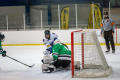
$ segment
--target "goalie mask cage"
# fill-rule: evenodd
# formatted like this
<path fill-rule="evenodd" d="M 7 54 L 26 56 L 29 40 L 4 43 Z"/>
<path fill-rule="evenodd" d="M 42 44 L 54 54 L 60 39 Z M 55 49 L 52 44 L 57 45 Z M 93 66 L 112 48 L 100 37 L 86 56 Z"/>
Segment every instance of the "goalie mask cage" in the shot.
<path fill-rule="evenodd" d="M 71 65 L 72 73 L 72 77 L 79 78 L 98 78 L 107 76 L 111 74 L 112 72 L 112 67 L 108 66 L 107 62 L 105 58 L 100 45 L 96 34 L 96 31 L 86 31 L 78 30 L 80 31 L 75 31 L 71 32 Z M 75 69 L 78 68 L 80 69 Z"/>

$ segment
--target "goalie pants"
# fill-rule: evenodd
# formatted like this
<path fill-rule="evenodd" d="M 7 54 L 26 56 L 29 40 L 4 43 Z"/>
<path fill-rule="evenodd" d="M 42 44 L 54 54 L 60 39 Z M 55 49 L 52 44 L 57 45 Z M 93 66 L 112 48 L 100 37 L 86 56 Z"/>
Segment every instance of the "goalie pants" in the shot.
<path fill-rule="evenodd" d="M 62 66 L 62 68 L 65 68 L 69 66 L 71 61 L 67 60 L 59 60 L 59 59 L 53 64 L 56 68 L 60 68 L 58 67 Z"/>
<path fill-rule="evenodd" d="M 109 41 L 110 41 L 112 49 L 113 50 L 115 50 L 114 40 L 113 39 L 112 30 L 108 31 L 104 31 L 104 37 L 107 49 L 108 50 L 110 50 Z"/>

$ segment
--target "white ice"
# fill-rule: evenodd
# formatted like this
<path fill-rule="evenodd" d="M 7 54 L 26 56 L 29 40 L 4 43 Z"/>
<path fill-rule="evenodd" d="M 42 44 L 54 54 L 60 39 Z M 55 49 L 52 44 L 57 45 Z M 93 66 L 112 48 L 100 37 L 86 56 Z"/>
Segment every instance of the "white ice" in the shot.
<path fill-rule="evenodd" d="M 63 70 L 52 73 L 42 73 L 41 68 L 41 60 L 43 57 L 43 51 L 47 48 L 44 46 L 3 46 L 3 49 L 7 51 L 7 55 L 20 61 L 26 64 L 30 65 L 34 64 L 36 65 L 32 68 L 30 68 L 19 63 L 7 57 L 2 57 L 0 54 L 0 69 L 1 67 L 0 74 L 0 80 L 88 80 L 88 78 L 71 78 L 71 71 L 69 70 Z M 110 76 L 102 78 L 89 78 L 89 80 L 95 80 L 93 79 L 98 80 L 120 80 L 120 46 L 116 46 L 116 50 L 115 54 L 109 53 L 111 54 L 105 54 L 104 52 L 104 54 L 109 65 L 112 66 L 113 70 L 112 74 Z M 106 47 L 105 46 L 101 46 L 103 51 L 103 53 L 106 49 Z M 68 45 L 69 47 L 70 49 L 70 45 Z"/>

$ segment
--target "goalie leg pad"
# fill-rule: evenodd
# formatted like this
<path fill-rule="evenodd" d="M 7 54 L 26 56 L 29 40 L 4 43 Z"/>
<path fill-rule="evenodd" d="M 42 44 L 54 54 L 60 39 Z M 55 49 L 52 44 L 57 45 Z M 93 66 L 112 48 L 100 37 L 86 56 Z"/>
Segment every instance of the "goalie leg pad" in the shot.
<path fill-rule="evenodd" d="M 49 65 L 48 67 L 50 71 L 50 72 L 54 72 L 57 71 L 56 67 L 53 65 Z"/>
<path fill-rule="evenodd" d="M 48 68 L 49 64 L 42 64 L 42 72 L 46 71 L 50 68 Z"/>
<path fill-rule="evenodd" d="M 54 72 L 56 71 L 56 67 L 53 65 L 46 64 L 42 64 L 42 72 L 51 72 L 49 73 Z"/>

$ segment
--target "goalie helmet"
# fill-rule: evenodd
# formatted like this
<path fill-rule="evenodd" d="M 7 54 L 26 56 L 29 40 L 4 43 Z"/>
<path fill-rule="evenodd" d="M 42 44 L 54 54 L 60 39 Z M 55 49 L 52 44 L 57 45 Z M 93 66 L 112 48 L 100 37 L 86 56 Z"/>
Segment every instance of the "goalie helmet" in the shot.
<path fill-rule="evenodd" d="M 56 39 L 53 44 L 53 45 L 61 43 L 62 42 L 58 39 Z"/>
<path fill-rule="evenodd" d="M 5 38 L 4 34 L 0 32 L 0 40 L 3 42 Z"/>

